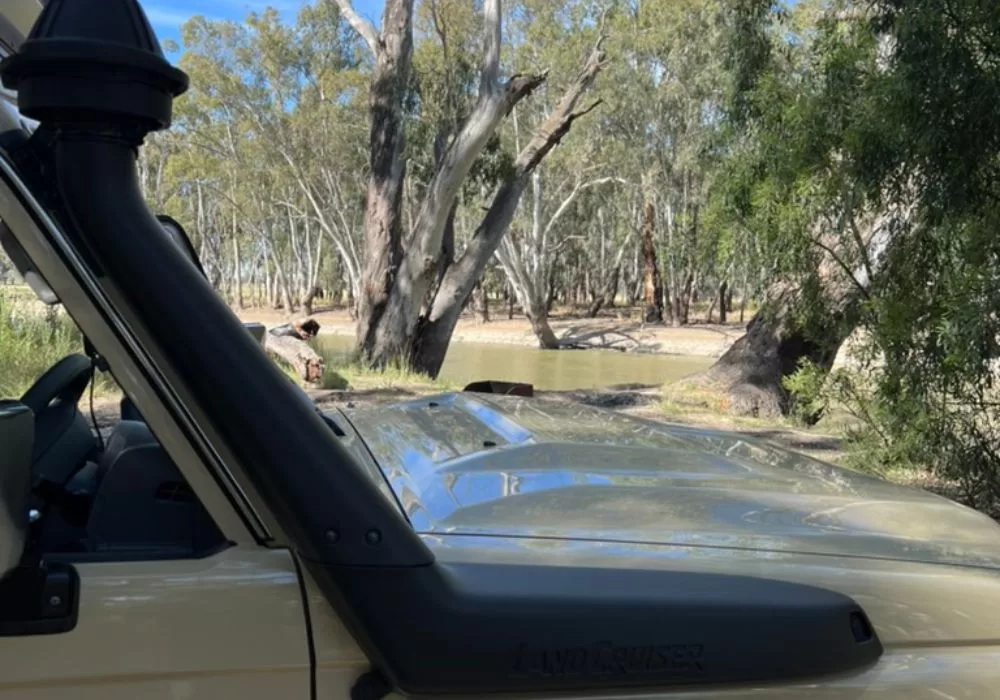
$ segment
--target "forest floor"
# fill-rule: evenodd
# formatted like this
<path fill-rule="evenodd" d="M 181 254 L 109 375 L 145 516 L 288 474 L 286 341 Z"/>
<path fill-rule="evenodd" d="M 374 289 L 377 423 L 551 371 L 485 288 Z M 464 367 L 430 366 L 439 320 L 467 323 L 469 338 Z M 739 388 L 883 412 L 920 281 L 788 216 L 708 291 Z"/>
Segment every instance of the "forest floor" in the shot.
<path fill-rule="evenodd" d="M 550 318 L 552 329 L 565 346 L 601 348 L 632 352 L 709 357 L 720 357 L 730 345 L 743 334 L 746 324 L 738 321 L 738 313 L 731 316 L 736 320 L 726 324 L 707 324 L 703 315 L 693 317 L 694 323 L 678 328 L 660 324 L 645 324 L 639 321 L 635 310 L 623 309 L 603 313 L 596 318 L 586 318 L 577 313 L 556 311 Z M 505 314 L 483 324 L 469 314 L 461 318 L 451 340 L 458 342 L 515 345 L 537 347 L 537 342 L 526 317 L 518 313 L 510 320 Z M 355 325 L 345 310 L 319 310 L 309 316 L 319 323 L 323 334 L 354 335 Z M 244 321 L 263 323 L 269 327 L 287 322 L 288 317 L 281 312 L 268 309 L 247 309 L 237 313 Z"/>

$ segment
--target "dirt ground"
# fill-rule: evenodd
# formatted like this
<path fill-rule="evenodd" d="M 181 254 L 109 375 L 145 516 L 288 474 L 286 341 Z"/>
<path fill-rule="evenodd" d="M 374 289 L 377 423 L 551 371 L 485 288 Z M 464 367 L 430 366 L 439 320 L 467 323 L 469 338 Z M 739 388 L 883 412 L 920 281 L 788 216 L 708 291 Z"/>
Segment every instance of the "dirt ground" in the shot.
<path fill-rule="evenodd" d="M 743 334 L 746 325 L 738 322 L 719 324 L 696 323 L 683 327 L 675 328 L 659 324 L 649 325 L 629 317 L 629 310 L 623 310 L 619 313 L 604 314 L 595 319 L 583 318 L 578 315 L 555 313 L 551 319 L 551 325 L 558 338 L 567 346 L 612 349 L 633 352 L 710 357 L 720 357 L 730 345 Z M 470 316 L 461 318 L 453 336 L 453 341 L 480 343 L 536 346 L 537 342 L 524 315 L 517 315 L 510 320 L 503 316 L 482 324 Z M 321 325 L 321 334 L 354 335 L 355 325 L 345 310 L 319 310 L 310 316 Z M 268 309 L 248 309 L 237 313 L 245 322 L 261 322 L 269 327 L 287 322 L 289 318 L 281 312 Z M 302 314 L 296 314 L 293 318 L 301 318 Z"/>

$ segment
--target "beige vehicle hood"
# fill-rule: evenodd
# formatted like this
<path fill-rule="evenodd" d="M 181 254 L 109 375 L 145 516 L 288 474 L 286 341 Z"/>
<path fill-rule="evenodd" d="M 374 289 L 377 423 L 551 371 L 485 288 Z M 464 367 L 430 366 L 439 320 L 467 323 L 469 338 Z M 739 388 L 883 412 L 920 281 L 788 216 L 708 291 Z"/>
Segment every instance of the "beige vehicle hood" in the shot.
<path fill-rule="evenodd" d="M 746 436 L 655 423 L 597 409 L 516 398 L 452 394 L 349 414 L 415 529 L 421 533 L 690 546 L 946 564 L 1000 568 L 1000 526 L 982 514 L 925 491 L 901 487 L 782 450 Z"/>
<path fill-rule="evenodd" d="M 711 572 L 777 579 L 832 589 L 850 596 L 864 608 L 886 647 L 896 649 L 908 663 L 938 658 L 931 648 L 1000 645 L 1000 526 L 986 516 L 927 492 L 901 487 L 801 456 L 744 436 L 654 423 L 586 407 L 501 397 L 451 394 L 394 406 L 348 413 L 405 513 L 441 561 L 481 561 L 523 564 Z"/>

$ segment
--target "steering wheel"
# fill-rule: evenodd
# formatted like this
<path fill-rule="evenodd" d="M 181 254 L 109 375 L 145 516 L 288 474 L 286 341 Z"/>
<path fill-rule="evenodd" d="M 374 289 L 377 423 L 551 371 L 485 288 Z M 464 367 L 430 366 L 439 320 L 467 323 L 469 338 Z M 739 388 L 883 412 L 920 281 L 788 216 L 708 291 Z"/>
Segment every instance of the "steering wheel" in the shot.
<path fill-rule="evenodd" d="M 92 369 L 90 359 L 80 354 L 73 354 L 62 359 L 43 374 L 21 398 L 21 402 L 31 409 L 35 417 L 35 437 L 32 459 L 34 479 L 41 477 L 60 484 L 65 484 L 82 465 L 96 443 L 95 439 L 86 423 L 79 414 L 78 403 L 90 381 Z"/>

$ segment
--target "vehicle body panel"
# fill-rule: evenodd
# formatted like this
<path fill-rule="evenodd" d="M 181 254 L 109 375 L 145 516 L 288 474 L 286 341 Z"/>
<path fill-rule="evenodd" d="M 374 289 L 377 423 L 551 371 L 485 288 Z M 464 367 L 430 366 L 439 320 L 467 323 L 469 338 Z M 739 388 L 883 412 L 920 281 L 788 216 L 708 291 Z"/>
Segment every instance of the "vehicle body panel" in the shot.
<path fill-rule="evenodd" d="M 452 394 L 349 414 L 385 474 L 416 531 L 426 533 L 611 541 L 805 553 L 1000 568 L 1000 526 L 987 516 L 922 490 L 905 488 L 779 449 L 748 436 L 663 424 L 597 409 L 518 398 Z"/>
<path fill-rule="evenodd" d="M 350 697 L 352 688 L 359 677 L 370 670 L 373 666 L 309 573 L 303 570 L 305 594 L 308 602 L 314 643 L 316 686 L 316 697 L 334 700 L 345 700 Z"/>
<path fill-rule="evenodd" d="M 0 676 L 0 698 L 23 700 L 132 700 L 214 700 L 231 697 L 250 700 L 310 698 L 310 671 L 308 638 L 297 569 L 291 554 L 285 550 L 233 547 L 205 559 L 76 564 L 81 580 L 78 622 L 74 630 L 64 634 L 0 638 L 3 672 Z"/>
<path fill-rule="evenodd" d="M 442 561 L 470 561 L 478 559 L 496 562 L 648 568 L 671 570 L 725 572 L 810 583 L 850 593 L 868 610 L 877 610 L 871 616 L 887 649 L 876 665 L 861 672 L 794 683 L 637 692 L 561 693 L 563 700 L 601 700 L 620 696 L 647 700 L 740 700 L 759 699 L 778 700 L 819 697 L 829 700 L 876 698 L 880 700 L 986 698 L 1000 697 L 1000 610 L 994 603 L 1000 596 L 1000 578 L 992 570 L 863 559 L 836 560 L 825 556 L 631 544 L 446 535 L 428 535 L 423 537 Z M 369 667 L 344 625 L 306 575 L 317 658 L 317 698 L 347 698 L 355 679 Z"/>
<path fill-rule="evenodd" d="M 662 698 L 797 698 L 821 688 L 823 698 L 997 698 L 1000 686 L 1000 527 L 987 517 L 932 494 L 903 488 L 794 454 L 745 436 L 655 423 L 591 408 L 509 397 L 446 395 L 377 409 L 347 412 L 391 483 L 408 517 L 439 560 L 736 574 L 817 586 L 844 593 L 863 606 L 887 651 L 873 669 L 805 684 L 642 694 Z"/>

